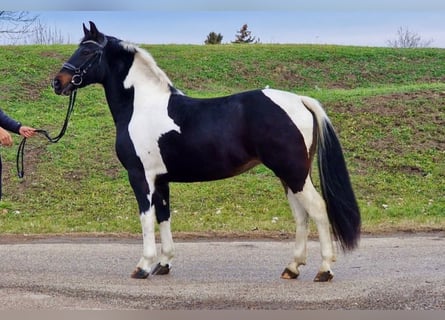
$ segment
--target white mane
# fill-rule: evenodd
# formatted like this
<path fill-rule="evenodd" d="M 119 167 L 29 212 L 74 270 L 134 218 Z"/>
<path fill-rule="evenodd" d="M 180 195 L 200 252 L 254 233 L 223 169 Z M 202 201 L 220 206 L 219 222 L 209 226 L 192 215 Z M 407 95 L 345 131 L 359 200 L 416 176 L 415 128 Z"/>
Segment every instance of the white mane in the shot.
<path fill-rule="evenodd" d="M 137 77 L 131 77 L 134 81 L 140 82 L 137 80 L 148 82 L 152 85 L 154 84 L 166 90 L 170 90 L 169 86 L 172 86 L 172 83 L 163 70 L 159 68 L 156 62 L 149 52 L 133 44 L 126 42 L 121 42 L 122 47 L 127 50 L 135 53 L 135 55 L 132 67 L 130 69 L 135 73 L 137 68 Z M 126 85 L 131 86 L 137 83 L 126 83 Z"/>

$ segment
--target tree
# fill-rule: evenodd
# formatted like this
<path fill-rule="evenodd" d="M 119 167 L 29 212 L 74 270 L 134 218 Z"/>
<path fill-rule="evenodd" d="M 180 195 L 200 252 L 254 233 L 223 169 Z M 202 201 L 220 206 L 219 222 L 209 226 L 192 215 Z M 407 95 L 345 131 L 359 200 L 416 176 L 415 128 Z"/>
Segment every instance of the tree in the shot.
<path fill-rule="evenodd" d="M 239 31 L 238 30 L 236 36 L 235 34 L 236 39 L 231 43 L 251 43 L 255 41 L 255 37 L 251 36 L 251 31 L 248 30 L 248 25 L 246 24 L 244 24 Z M 258 40 L 254 43 L 258 43 L 260 41 Z"/>
<path fill-rule="evenodd" d="M 426 47 L 430 46 L 433 41 L 434 40 L 423 41 L 420 35 L 415 32 L 411 31 L 407 28 L 400 27 L 397 32 L 397 38 L 394 40 L 388 40 L 387 43 L 390 46 L 396 48 L 409 48 Z"/>
<path fill-rule="evenodd" d="M 34 26 L 31 36 L 25 41 L 28 42 L 28 41 L 32 44 L 42 44 L 46 45 L 55 44 L 60 44 L 69 43 L 69 36 L 67 41 L 62 35 L 60 30 L 54 27 L 54 28 L 49 27 L 38 19 L 35 23 L 35 28 Z"/>
<path fill-rule="evenodd" d="M 34 30 L 31 28 L 38 16 L 36 15 L 31 15 L 25 11 L 0 11 L 0 37 L 6 37 L 13 41 L 17 41 L 18 39 L 22 38 Z"/>
<path fill-rule="evenodd" d="M 221 44 L 223 37 L 220 33 L 216 34 L 215 32 L 210 32 L 208 36 L 207 34 L 207 39 L 205 40 L 205 44 Z"/>

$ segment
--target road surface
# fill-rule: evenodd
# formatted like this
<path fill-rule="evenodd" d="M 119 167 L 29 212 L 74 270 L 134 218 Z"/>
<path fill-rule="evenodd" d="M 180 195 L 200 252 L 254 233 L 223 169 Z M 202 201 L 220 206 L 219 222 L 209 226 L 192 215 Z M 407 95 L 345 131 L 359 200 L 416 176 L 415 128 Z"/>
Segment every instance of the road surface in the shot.
<path fill-rule="evenodd" d="M 143 280 L 130 279 L 130 275 L 141 254 L 142 244 L 138 239 L 97 238 L 52 238 L 17 241 L 10 239 L 0 241 L 0 309 L 24 310 L 35 309 L 53 310 L 94 309 L 148 309 L 152 310 L 181 309 L 195 310 L 199 309 L 274 310 L 319 309 L 388 310 L 416 310 L 445 309 L 445 232 L 418 235 L 397 235 L 386 237 L 362 237 L 359 249 L 351 253 L 338 253 L 338 261 L 333 265 L 334 279 L 328 283 L 316 283 L 312 281 L 320 263 L 318 242 L 310 241 L 308 247 L 309 251 L 308 264 L 301 269 L 299 280 L 281 280 L 280 274 L 291 258 L 293 244 L 289 241 L 185 241 L 176 243 L 177 254 L 171 274 L 165 276 L 158 276 Z"/>

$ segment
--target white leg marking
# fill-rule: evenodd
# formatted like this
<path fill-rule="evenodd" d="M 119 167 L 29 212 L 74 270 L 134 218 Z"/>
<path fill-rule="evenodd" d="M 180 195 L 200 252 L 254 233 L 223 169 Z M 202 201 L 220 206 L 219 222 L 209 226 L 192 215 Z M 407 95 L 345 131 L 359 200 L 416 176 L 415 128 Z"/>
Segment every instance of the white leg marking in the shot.
<path fill-rule="evenodd" d="M 289 188 L 288 190 L 287 196 L 294 217 L 296 222 L 296 232 L 294 252 L 294 261 L 290 263 L 287 267 L 288 269 L 296 274 L 299 274 L 298 266 L 306 264 L 307 254 L 307 248 L 308 226 L 308 216 L 305 210 L 298 201 L 296 197 Z"/>
<path fill-rule="evenodd" d="M 168 265 L 167 264 L 171 266 L 171 260 L 173 259 L 175 252 L 174 244 L 171 232 L 170 222 L 170 218 L 168 221 L 161 222 L 159 226 L 160 230 L 161 244 L 162 242 L 161 249 L 161 255 L 159 261 L 162 266 Z"/>
<path fill-rule="evenodd" d="M 330 230 L 330 225 L 327 214 L 326 206 L 323 199 L 313 186 L 309 176 L 307 177 L 303 190 L 295 195 L 300 203 L 305 209 L 309 215 L 315 222 L 319 234 L 320 248 L 321 248 L 322 264 L 319 271 L 325 272 L 326 271 L 331 271 L 330 266 L 333 261 L 335 261 L 333 245 Z"/>
<path fill-rule="evenodd" d="M 150 272 L 151 268 L 156 262 L 157 252 L 156 248 L 155 235 L 155 217 L 154 206 L 149 211 L 141 214 L 140 219 L 142 227 L 143 241 L 143 254 L 137 266 L 145 271 Z"/>

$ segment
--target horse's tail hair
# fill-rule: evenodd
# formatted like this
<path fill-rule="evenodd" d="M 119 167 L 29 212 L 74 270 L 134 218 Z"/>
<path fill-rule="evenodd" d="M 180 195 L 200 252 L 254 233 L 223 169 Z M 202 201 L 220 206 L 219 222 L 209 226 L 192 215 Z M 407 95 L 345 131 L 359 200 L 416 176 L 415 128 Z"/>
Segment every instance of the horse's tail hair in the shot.
<path fill-rule="evenodd" d="M 303 104 L 312 112 L 316 119 L 318 131 L 318 152 L 317 156 L 322 194 L 326 204 L 329 219 L 334 235 L 339 241 L 343 250 L 352 250 L 357 246 L 360 236 L 361 220 L 359 208 L 353 191 L 340 142 L 330 121 L 327 115 L 318 101 L 314 99 L 306 97 L 302 97 Z"/>

